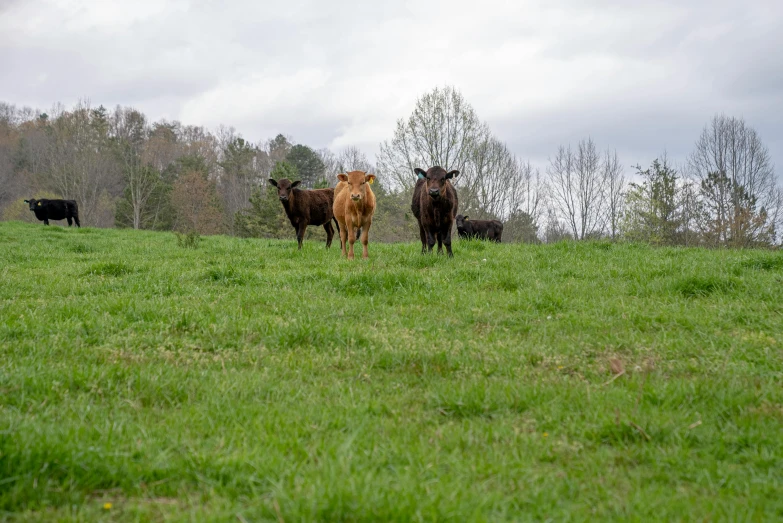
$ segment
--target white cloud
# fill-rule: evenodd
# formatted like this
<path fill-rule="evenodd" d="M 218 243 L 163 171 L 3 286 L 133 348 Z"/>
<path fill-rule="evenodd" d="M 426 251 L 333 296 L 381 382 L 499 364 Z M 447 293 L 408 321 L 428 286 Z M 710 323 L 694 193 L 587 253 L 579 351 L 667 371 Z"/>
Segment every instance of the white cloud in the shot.
<path fill-rule="evenodd" d="M 681 2 L 673 0 L 509 1 L 496 0 L 412 1 L 382 5 L 369 2 L 294 0 L 264 2 L 201 0 L 144 0 L 124 1 L 29 0 L 13 2 L 0 16 L 0 70 L 13 81 L 0 84 L 0 100 L 46 108 L 57 100 L 69 104 L 88 96 L 93 103 L 134 105 L 154 119 L 164 117 L 204 126 L 231 125 L 255 142 L 283 132 L 315 147 L 356 145 L 371 153 L 380 141 L 391 137 L 396 119 L 408 116 L 417 97 L 436 86 L 451 85 L 459 88 L 480 114 L 518 154 L 543 161 L 559 145 L 589 135 L 627 155 L 626 164 L 646 161 L 665 149 L 684 156 L 709 118 L 717 111 L 744 117 L 761 131 L 779 165 L 783 165 L 783 132 L 771 117 L 783 110 L 783 68 L 777 53 L 783 46 L 783 3 L 773 0 L 739 4 L 728 0 Z"/>

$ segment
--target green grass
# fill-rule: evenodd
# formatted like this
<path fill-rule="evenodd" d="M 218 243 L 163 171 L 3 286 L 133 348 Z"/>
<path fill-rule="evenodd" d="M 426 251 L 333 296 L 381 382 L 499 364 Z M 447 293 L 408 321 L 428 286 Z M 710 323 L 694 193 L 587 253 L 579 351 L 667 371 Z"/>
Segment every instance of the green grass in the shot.
<path fill-rule="evenodd" d="M 679 249 L 593 243 L 540 246 L 454 242 L 454 258 L 419 255 L 419 244 L 370 244 L 370 260 L 347 261 L 318 242 L 274 241 L 205 236 L 196 249 L 181 247 L 172 233 L 64 228 L 4 221 L 0 226 L 0 519 L 84 521 L 214 520 L 219 521 L 305 521 L 692 520 L 767 521 L 783 518 L 783 264 L 780 252 Z M 608 364 L 615 357 L 626 371 L 614 380 Z"/>

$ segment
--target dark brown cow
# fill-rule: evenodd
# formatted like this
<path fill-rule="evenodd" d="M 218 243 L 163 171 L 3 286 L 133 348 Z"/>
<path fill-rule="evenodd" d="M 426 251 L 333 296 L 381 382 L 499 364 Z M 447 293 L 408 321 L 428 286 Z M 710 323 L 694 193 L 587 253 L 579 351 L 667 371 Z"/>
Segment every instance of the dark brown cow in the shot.
<path fill-rule="evenodd" d="M 503 228 L 503 223 L 497 220 L 469 220 L 467 216 L 457 215 L 456 220 L 457 230 L 460 238 L 469 239 L 482 239 L 494 241 L 500 244 Z"/>
<path fill-rule="evenodd" d="M 331 222 L 334 218 L 333 211 L 334 189 L 330 188 L 325 189 L 307 190 L 298 189 L 299 181 L 292 182 L 285 178 L 276 181 L 271 178 L 267 181 L 278 189 L 278 196 L 289 219 L 297 234 L 298 248 L 301 249 L 304 236 L 308 225 L 323 226 L 327 234 L 326 247 L 330 247 L 334 234 L 334 229 Z"/>
<path fill-rule="evenodd" d="M 414 190 L 411 209 L 419 224 L 422 247 L 422 253 L 431 252 L 437 239 L 438 247 L 438 254 L 442 254 L 442 245 L 445 244 L 449 257 L 453 256 L 451 245 L 451 233 L 458 206 L 457 192 L 449 180 L 458 175 L 458 170 L 447 171 L 439 166 L 434 166 L 425 171 L 418 167 L 413 170 L 419 177 Z"/>

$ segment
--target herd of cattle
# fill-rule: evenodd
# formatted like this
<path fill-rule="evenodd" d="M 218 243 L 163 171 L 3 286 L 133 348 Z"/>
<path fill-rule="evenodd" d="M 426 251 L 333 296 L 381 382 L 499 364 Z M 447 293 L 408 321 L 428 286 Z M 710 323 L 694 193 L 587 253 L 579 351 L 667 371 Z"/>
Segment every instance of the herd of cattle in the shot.
<path fill-rule="evenodd" d="M 338 183 L 335 188 L 304 190 L 296 188 L 299 183 L 285 179 L 275 180 L 271 178 L 267 181 L 277 188 L 279 199 L 296 233 L 300 250 L 307 226 L 323 226 L 327 234 L 326 247 L 330 247 L 334 235 L 333 220 L 340 235 L 342 253 L 349 259 L 354 259 L 354 245 L 357 240 L 361 241 L 363 259 L 368 257 L 369 232 L 376 206 L 375 196 L 370 186 L 375 180 L 375 175 L 359 171 L 338 174 Z M 467 216 L 458 215 L 458 198 L 456 190 L 450 181 L 460 173 L 456 170 L 447 171 L 438 165 L 426 170 L 417 167 L 414 172 L 418 177 L 412 197 L 411 209 L 418 222 L 423 253 L 432 251 L 437 241 L 438 253 L 442 254 L 444 245 L 449 256 L 453 256 L 451 244 L 451 233 L 455 220 L 460 238 L 488 239 L 500 243 L 504 224 L 496 220 L 469 220 Z"/>
<path fill-rule="evenodd" d="M 300 250 L 308 225 L 323 226 L 327 234 L 326 247 L 330 247 L 334 236 L 333 220 L 340 235 L 342 253 L 349 259 L 354 259 L 354 245 L 357 240 L 361 241 L 363 259 L 368 257 L 369 232 L 376 206 L 375 195 L 369 186 L 375 181 L 375 176 L 359 170 L 337 175 L 339 181 L 335 188 L 307 190 L 297 188 L 299 181 L 292 182 L 284 178 L 277 181 L 271 178 L 267 181 L 277 188 L 279 199 L 296 233 Z M 413 194 L 411 209 L 418 222 L 423 253 L 432 251 L 437 241 L 438 253 L 442 254 L 444 244 L 448 255 L 452 257 L 451 236 L 455 220 L 460 238 L 486 239 L 500 243 L 504 224 L 496 220 L 469 220 L 468 216 L 458 215 L 458 198 L 456 190 L 450 181 L 459 174 L 458 170 L 447 171 L 438 165 L 425 170 L 417 167 L 413 171 L 418 177 Z M 72 220 L 80 227 L 77 203 L 73 200 L 30 199 L 25 201 L 38 219 L 48 225 L 50 220 L 67 219 L 68 225 L 72 226 Z"/>

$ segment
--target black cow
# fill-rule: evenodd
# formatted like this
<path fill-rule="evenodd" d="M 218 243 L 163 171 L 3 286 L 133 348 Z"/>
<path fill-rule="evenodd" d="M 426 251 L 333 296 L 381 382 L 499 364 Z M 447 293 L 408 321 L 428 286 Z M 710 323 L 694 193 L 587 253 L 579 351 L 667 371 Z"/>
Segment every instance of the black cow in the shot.
<path fill-rule="evenodd" d="M 454 220 L 458 207 L 458 198 L 457 193 L 450 180 L 459 174 L 458 170 L 447 171 L 439 166 L 434 166 L 425 171 L 417 166 L 414 170 L 418 177 L 412 200 L 411 209 L 419 224 L 422 247 L 422 253 L 431 252 L 437 240 L 438 246 L 438 254 L 442 254 L 442 246 L 445 245 L 449 257 L 453 256 L 451 244 L 451 232 Z"/>
<path fill-rule="evenodd" d="M 29 204 L 29 209 L 34 212 L 36 217 L 39 221 L 43 221 L 45 225 L 49 225 L 49 220 L 58 220 L 67 219 L 69 228 L 75 220 L 77 227 L 81 227 L 78 215 L 78 206 L 75 200 L 49 199 L 31 199 L 23 201 Z"/>
<path fill-rule="evenodd" d="M 459 237 L 463 239 L 482 239 L 494 241 L 500 244 L 503 228 L 503 223 L 497 220 L 469 220 L 468 216 L 456 215 L 456 223 Z"/>

